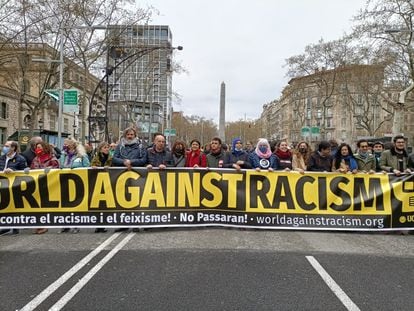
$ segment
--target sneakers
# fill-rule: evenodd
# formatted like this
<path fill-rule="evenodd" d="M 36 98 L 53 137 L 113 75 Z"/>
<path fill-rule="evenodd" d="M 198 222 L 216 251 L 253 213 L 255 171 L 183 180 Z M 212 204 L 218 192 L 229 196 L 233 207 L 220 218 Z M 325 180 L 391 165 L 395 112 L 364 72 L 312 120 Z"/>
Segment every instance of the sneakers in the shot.
<path fill-rule="evenodd" d="M 79 233 L 80 231 L 80 229 L 78 228 L 63 228 L 57 233 L 69 233 L 67 232 L 75 233 Z"/>
<path fill-rule="evenodd" d="M 59 231 L 57 232 L 59 233 L 66 233 L 70 231 L 70 228 L 63 228 Z"/>
<path fill-rule="evenodd" d="M 95 233 L 103 233 L 107 232 L 107 229 L 103 228 L 96 228 L 95 231 Z"/>

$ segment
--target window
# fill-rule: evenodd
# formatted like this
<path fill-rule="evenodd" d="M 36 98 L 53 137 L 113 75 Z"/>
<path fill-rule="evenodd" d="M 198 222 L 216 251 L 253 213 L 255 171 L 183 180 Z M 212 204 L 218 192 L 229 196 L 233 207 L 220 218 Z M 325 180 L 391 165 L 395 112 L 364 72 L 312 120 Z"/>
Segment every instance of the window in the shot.
<path fill-rule="evenodd" d="M 7 138 L 7 128 L 0 128 L 0 143 L 3 144 L 6 142 Z"/>
<path fill-rule="evenodd" d="M 8 119 L 8 105 L 4 102 L 2 102 L 0 106 L 0 118 L 4 119 Z"/>

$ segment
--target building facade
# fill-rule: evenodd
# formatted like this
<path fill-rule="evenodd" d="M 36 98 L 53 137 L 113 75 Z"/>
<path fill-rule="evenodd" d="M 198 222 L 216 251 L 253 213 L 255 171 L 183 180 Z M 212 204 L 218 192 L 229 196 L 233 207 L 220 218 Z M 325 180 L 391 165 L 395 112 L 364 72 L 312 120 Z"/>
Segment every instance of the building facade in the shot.
<path fill-rule="evenodd" d="M 58 101 L 47 94 L 51 91 L 57 91 L 59 84 L 58 64 L 55 60 L 59 59 L 59 52 L 46 44 L 35 43 L 26 45 L 21 43 L 0 44 L 0 143 L 4 143 L 9 137 L 19 141 L 21 145 L 25 145 L 31 136 L 41 134 L 46 141 L 59 145 L 57 141 L 58 135 L 58 122 L 62 124 L 62 137 L 74 136 L 78 139 L 82 137 L 86 139 L 88 135 L 87 129 L 88 115 L 81 111 L 88 111 L 88 99 L 98 83 L 98 79 L 83 68 L 65 58 L 65 62 L 63 77 L 64 89 L 73 89 L 78 90 L 78 102 L 84 105 L 84 109 L 73 112 L 63 112 L 61 120 L 58 116 Z M 102 99 L 101 92 L 98 92 L 97 100 Z"/>
<path fill-rule="evenodd" d="M 108 63 L 113 70 L 109 78 L 109 97 L 108 108 L 110 133 L 114 135 L 128 126 L 137 126 L 140 138 L 152 140 L 152 133 L 163 132 L 171 126 L 172 71 L 172 54 L 173 50 L 172 43 L 172 34 L 169 26 L 155 25 L 140 25 L 138 26 L 111 26 L 108 31 L 111 44 L 108 57 Z"/>
<path fill-rule="evenodd" d="M 331 70 L 318 70 L 313 74 L 292 79 L 284 89 L 280 98 L 264 105 L 261 119 L 264 120 L 266 136 L 273 140 L 285 139 L 294 143 L 304 140 L 312 143 L 317 141 L 334 139 L 340 142 L 352 143 L 361 138 L 371 138 L 389 136 L 393 135 L 392 130 L 394 109 L 398 103 L 399 89 L 384 85 L 384 70 L 383 66 L 365 65 L 351 65 Z M 414 133 L 414 126 L 413 122 L 414 112 L 407 108 L 401 128 L 401 132 L 411 140 Z"/>

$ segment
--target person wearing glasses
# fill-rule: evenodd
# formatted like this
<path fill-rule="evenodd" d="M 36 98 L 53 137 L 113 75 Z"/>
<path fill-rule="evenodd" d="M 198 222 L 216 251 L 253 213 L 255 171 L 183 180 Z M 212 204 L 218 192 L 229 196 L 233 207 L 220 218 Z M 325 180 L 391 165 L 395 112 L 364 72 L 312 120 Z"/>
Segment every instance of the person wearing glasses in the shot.
<path fill-rule="evenodd" d="M 393 138 L 393 146 L 388 150 L 383 151 L 381 155 L 380 162 L 380 166 L 383 171 L 387 172 L 392 173 L 398 176 L 406 172 L 410 172 L 410 170 L 407 170 L 407 164 L 408 154 L 407 154 L 404 136 L 398 135 Z"/>
<path fill-rule="evenodd" d="M 357 153 L 353 155 L 357 163 L 358 168 L 358 172 L 360 172 L 372 174 L 376 172 L 376 161 L 375 156 L 371 153 L 369 151 L 369 144 L 367 140 L 365 139 L 360 139 L 357 143 Z"/>

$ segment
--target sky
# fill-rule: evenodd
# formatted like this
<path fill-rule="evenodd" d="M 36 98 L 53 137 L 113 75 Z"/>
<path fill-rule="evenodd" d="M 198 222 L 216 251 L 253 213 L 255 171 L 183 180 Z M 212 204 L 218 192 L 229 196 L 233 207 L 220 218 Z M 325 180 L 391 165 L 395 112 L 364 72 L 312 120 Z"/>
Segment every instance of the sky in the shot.
<path fill-rule="evenodd" d="M 239 0 L 176 0 L 139 1 L 140 6 L 154 6 L 160 13 L 153 16 L 151 24 L 158 25 L 169 25 L 173 35 L 173 46 L 183 46 L 184 50 L 175 52 L 174 60 L 182 65 L 189 73 L 173 74 L 173 91 L 181 95 L 181 101 L 173 99 L 173 111 L 183 111 L 185 115 L 195 115 L 218 122 L 219 116 L 220 86 L 223 81 L 226 85 L 226 121 L 251 120 L 259 118 L 264 104 L 279 98 L 289 79 L 286 75 L 285 59 L 303 53 L 306 46 L 317 42 L 322 38 L 326 41 L 339 39 L 344 33 L 351 31 L 352 19 L 364 5 L 365 0 L 257 0 L 253 1 Z"/>

